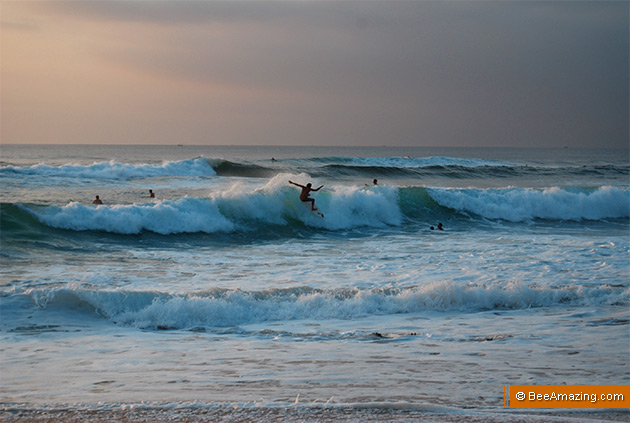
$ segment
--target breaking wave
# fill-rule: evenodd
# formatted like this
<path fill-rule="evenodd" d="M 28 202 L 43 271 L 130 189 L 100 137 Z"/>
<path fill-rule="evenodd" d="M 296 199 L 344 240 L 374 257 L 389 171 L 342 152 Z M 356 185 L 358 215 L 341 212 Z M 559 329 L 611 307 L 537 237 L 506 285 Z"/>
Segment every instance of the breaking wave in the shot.
<path fill-rule="evenodd" d="M 500 219 L 513 222 L 520 222 L 537 219 L 568 221 L 618 219 L 630 217 L 630 191 L 609 187 L 603 187 L 595 189 L 574 188 L 564 189 L 554 187 L 543 189 L 521 188 L 497 189 L 430 189 L 429 193 L 434 200 L 441 205 L 458 211 L 472 213 L 486 219 Z"/>
<path fill-rule="evenodd" d="M 630 165 L 595 164 L 587 166 L 563 166 L 546 167 L 530 166 L 516 163 L 467 158 L 441 157 L 412 157 L 330 157 L 306 159 L 284 159 L 276 160 L 272 163 L 263 161 L 256 162 L 238 161 L 200 157 L 178 161 L 165 161 L 161 163 L 151 163 L 125 164 L 114 161 L 99 162 L 88 165 L 66 164 L 59 166 L 40 164 L 29 166 L 0 165 L 0 175 L 27 175 L 79 179 L 91 179 L 118 180 L 170 176 L 188 177 L 211 176 L 270 178 L 280 173 L 291 172 L 296 173 L 305 172 L 315 177 L 337 178 L 347 176 L 357 176 L 371 180 L 374 176 L 383 177 L 439 177 L 459 179 L 503 178 L 545 176 L 556 175 L 560 177 L 598 177 L 613 176 L 617 177 L 630 176 Z"/>
<path fill-rule="evenodd" d="M 408 223 L 452 219 L 452 225 L 468 225 L 473 220 L 500 220 L 512 222 L 525 222 L 539 219 L 558 221 L 625 219 L 630 218 L 630 191 L 611 187 L 589 188 L 556 188 L 462 189 L 382 186 L 369 187 L 349 186 L 333 186 L 325 188 L 316 194 L 316 203 L 325 217 L 316 216 L 298 197 L 297 189 L 287 184 L 288 175 L 278 175 L 264 186 L 254 190 L 237 185 L 228 190 L 211 194 L 206 198 L 191 197 L 155 202 L 126 205 L 85 205 L 75 202 L 62 206 L 25 205 L 2 204 L 3 229 L 41 224 L 49 227 L 77 231 L 103 231 L 122 234 L 136 234 L 147 231 L 165 235 L 183 233 L 209 233 L 266 230 L 270 225 L 307 227 L 326 230 L 344 230 L 364 227 L 371 228 L 400 227 Z"/>
<path fill-rule="evenodd" d="M 171 294 L 159 292 L 119 291 L 102 291 L 78 287 L 29 289 L 26 293 L 37 307 L 65 310 L 87 310 L 120 325 L 148 329 L 165 329 L 222 328 L 276 321 L 287 321 L 305 319 L 325 320 L 330 319 L 354 319 L 368 316 L 435 311 L 470 311 L 516 309 L 560 305 L 591 305 L 600 304 L 619 305 L 628 303 L 630 293 L 627 287 L 615 286 L 550 288 L 529 286 L 519 282 L 511 282 L 490 286 L 482 286 L 445 281 L 414 287 L 361 289 L 357 288 L 319 289 L 300 287 L 281 289 L 277 288 L 261 291 L 245 291 L 237 289 L 214 289 L 188 294 Z"/>
<path fill-rule="evenodd" d="M 211 162 L 203 157 L 180 161 L 166 161 L 155 164 L 124 164 L 113 161 L 95 163 L 88 165 L 69 164 L 58 166 L 39 164 L 31 166 L 5 166 L 0 169 L 0 175 L 31 175 L 47 177 L 77 178 L 86 179 L 125 179 L 167 176 L 217 176 Z"/>

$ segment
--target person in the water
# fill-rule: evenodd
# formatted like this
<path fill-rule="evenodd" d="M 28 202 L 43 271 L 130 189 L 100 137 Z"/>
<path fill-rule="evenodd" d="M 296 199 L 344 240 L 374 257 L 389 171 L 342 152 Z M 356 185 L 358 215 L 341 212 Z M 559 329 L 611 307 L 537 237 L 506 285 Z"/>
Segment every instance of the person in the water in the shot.
<path fill-rule="evenodd" d="M 98 195 L 97 194 L 95 198 L 92 203 L 92 204 L 101 205 L 103 204 L 102 199 L 101 201 Z"/>
<path fill-rule="evenodd" d="M 314 211 L 319 210 L 314 206 L 315 200 L 310 197 L 310 192 L 315 191 L 319 191 L 323 186 L 322 184 L 318 189 L 313 189 L 311 183 L 309 183 L 305 186 L 294 182 L 290 180 L 288 182 L 303 189 L 300 194 L 300 200 L 304 202 L 311 202 L 311 210 Z"/>

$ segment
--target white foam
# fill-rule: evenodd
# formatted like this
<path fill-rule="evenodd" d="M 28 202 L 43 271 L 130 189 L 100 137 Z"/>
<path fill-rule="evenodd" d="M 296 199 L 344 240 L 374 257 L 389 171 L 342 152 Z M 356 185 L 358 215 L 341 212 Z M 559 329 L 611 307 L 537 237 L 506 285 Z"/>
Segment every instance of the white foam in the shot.
<path fill-rule="evenodd" d="M 420 286 L 397 289 L 360 289 L 356 288 L 321 290 L 306 288 L 273 289 L 264 291 L 220 290 L 175 295 L 156 292 L 100 291 L 78 287 L 31 289 L 26 292 L 39 307 L 61 307 L 74 308 L 77 303 L 87 303 L 98 312 L 116 323 L 139 328 L 156 328 L 160 327 L 181 329 L 198 327 L 213 328 L 229 327 L 273 321 L 351 319 L 373 316 L 432 311 L 470 311 L 515 309 L 572 304 L 577 305 L 599 305 L 626 304 L 630 299 L 630 290 L 626 287 L 571 287 L 555 288 L 531 286 L 521 282 L 508 282 L 487 286 L 457 283 L 452 281 L 442 281 Z"/>
<path fill-rule="evenodd" d="M 279 174 L 265 185 L 257 188 L 239 182 L 223 190 L 210 193 L 207 198 L 184 197 L 180 199 L 147 203 L 143 204 L 87 206 L 74 202 L 62 207 L 56 206 L 35 209 L 22 206 L 43 223 L 52 227 L 75 230 L 97 230 L 126 234 L 135 234 L 145 230 L 166 234 L 205 232 L 210 233 L 240 230 L 256 231 L 269 224 L 288 225 L 293 220 L 312 227 L 336 230 L 371 227 L 401 226 L 404 217 L 399 204 L 399 188 L 391 186 L 328 185 L 311 195 L 324 218 L 311 212 L 309 204 L 299 200 L 299 189 L 289 184 L 288 179 L 304 184 L 312 179 L 306 175 Z M 630 191 L 609 187 L 588 190 L 552 188 L 544 189 L 509 188 L 505 189 L 455 189 L 433 188 L 427 190 L 432 199 L 440 205 L 460 212 L 473 213 L 484 218 L 519 222 L 537 219 L 570 220 L 598 220 L 630 217 Z M 415 208 L 425 207 L 420 203 L 410 205 Z M 319 186 L 315 180 L 312 186 Z"/>
<path fill-rule="evenodd" d="M 74 202 L 62 207 L 54 206 L 36 209 L 24 208 L 45 224 L 53 227 L 80 231 L 87 230 L 97 230 L 125 234 L 135 234 L 145 230 L 166 234 L 204 232 L 208 233 L 233 231 L 239 228 L 245 230 L 256 230 L 256 223 L 287 225 L 287 219 L 295 219 L 306 225 L 334 230 L 366 226 L 377 227 L 401 224 L 402 218 L 397 202 L 397 189 L 393 187 L 375 187 L 367 190 L 356 187 L 332 186 L 313 194 L 317 205 L 326 217 L 322 218 L 312 213 L 308 205 L 299 200 L 299 191 L 288 183 L 289 178 L 306 179 L 304 175 L 290 175 L 282 174 L 271 179 L 266 185 L 253 189 L 249 186 L 237 183 L 222 191 L 210 193 L 208 198 L 186 198 L 144 204 L 87 206 Z"/>
<path fill-rule="evenodd" d="M 234 225 L 221 214 L 216 203 L 208 199 L 188 198 L 184 198 L 177 200 L 143 204 L 107 206 L 87 206 L 74 202 L 62 207 L 53 206 L 37 211 L 26 209 L 32 213 L 43 223 L 53 227 L 80 231 L 85 230 L 97 230 L 125 234 L 134 234 L 147 230 L 162 234 L 205 232 L 209 233 L 230 231 L 234 230 Z"/>
<path fill-rule="evenodd" d="M 314 187 L 318 187 L 319 183 L 311 181 L 309 175 L 278 175 L 267 184 L 265 189 L 282 190 L 287 213 L 292 217 L 302 221 L 309 225 L 334 230 L 361 227 L 383 227 L 389 225 L 400 225 L 402 221 L 402 216 L 398 203 L 398 189 L 390 186 L 380 186 L 367 188 L 354 185 L 336 185 L 326 186 L 319 191 L 312 193 L 311 197 L 315 199 L 315 206 L 324 214 L 325 218 L 316 217 L 310 210 L 310 204 L 301 202 L 299 198 L 299 188 L 284 185 L 291 179 L 301 184 L 312 183 Z"/>
<path fill-rule="evenodd" d="M 630 191 L 611 187 L 602 187 L 594 190 L 576 189 L 555 188 L 537 189 L 512 188 L 500 189 L 428 189 L 429 195 L 438 203 L 443 206 L 460 211 L 470 212 L 489 219 L 502 219 L 514 222 L 520 222 L 535 219 L 580 220 L 598 220 L 612 218 L 625 218 L 630 217 Z"/>
<path fill-rule="evenodd" d="M 165 176 L 217 176 L 208 159 L 199 157 L 194 159 L 179 161 L 167 161 L 157 164 L 122 164 L 113 160 L 106 162 L 96 162 L 90 165 L 69 164 L 58 166 L 53 166 L 41 164 L 25 167 L 8 166 L 2 168 L 4 172 L 8 171 L 20 174 L 55 177 L 62 177 L 92 179 L 120 179 L 141 178 Z"/>

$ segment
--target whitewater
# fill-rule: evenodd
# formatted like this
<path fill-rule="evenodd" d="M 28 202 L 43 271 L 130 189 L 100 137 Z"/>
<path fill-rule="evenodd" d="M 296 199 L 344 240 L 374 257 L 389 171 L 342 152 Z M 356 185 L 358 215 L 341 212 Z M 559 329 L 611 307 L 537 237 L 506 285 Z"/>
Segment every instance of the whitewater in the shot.
<path fill-rule="evenodd" d="M 333 420 L 479 421 L 548 421 L 628 418 L 614 409 L 582 414 L 525 413 L 503 408 L 504 384 L 629 384 L 630 378 L 630 161 L 627 150 L 362 148 L 147 146 L 2 146 L 0 150 L 0 346 L 1 402 L 4 420 L 35 411 L 54 418 L 68 412 L 82 420 L 104 411 L 132 419 L 135 412 L 158 420 L 172 418 L 322 421 Z M 324 217 L 311 212 L 289 180 L 325 187 L 311 194 Z M 91 204 L 97 194 L 104 204 Z"/>

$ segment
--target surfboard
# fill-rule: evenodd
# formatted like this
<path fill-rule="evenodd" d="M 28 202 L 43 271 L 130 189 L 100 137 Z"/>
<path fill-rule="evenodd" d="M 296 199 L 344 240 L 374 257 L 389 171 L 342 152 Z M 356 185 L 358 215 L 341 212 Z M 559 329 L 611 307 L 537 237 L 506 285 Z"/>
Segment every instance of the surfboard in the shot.
<path fill-rule="evenodd" d="M 318 216 L 322 218 L 324 217 L 324 214 L 318 209 L 313 210 L 310 208 L 310 204 L 304 203 L 305 202 L 301 203 L 313 214 Z"/>

